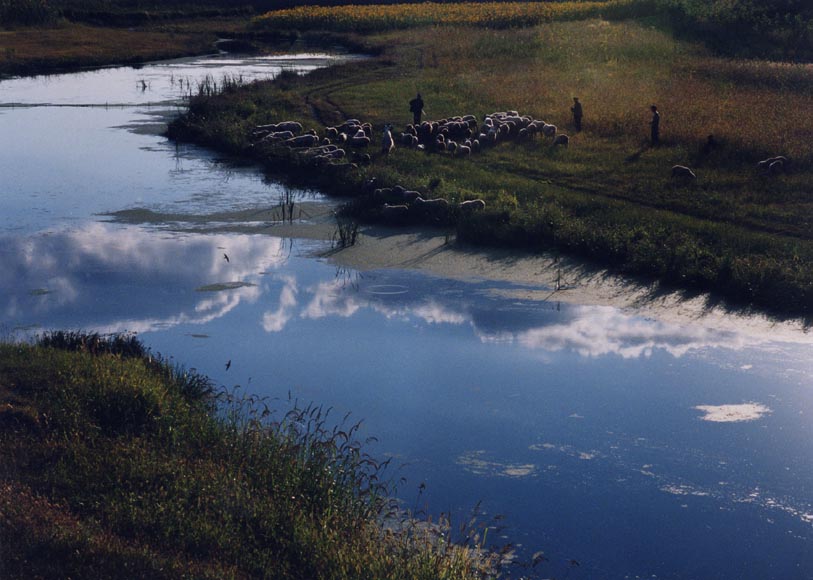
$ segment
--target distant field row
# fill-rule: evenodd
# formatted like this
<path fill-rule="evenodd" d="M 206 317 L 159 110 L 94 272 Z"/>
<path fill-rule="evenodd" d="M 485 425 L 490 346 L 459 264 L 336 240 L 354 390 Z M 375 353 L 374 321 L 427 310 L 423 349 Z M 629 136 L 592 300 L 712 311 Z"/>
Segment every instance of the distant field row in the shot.
<path fill-rule="evenodd" d="M 532 26 L 556 19 L 586 17 L 615 2 L 576 2 L 493 2 L 471 3 L 442 3 L 355 5 L 343 6 L 306 6 L 270 12 L 257 19 L 259 25 L 274 28 L 291 28 L 299 30 L 325 29 L 348 32 L 367 32 L 409 28 L 431 25 L 463 25 L 499 28 L 525 27 Z"/>

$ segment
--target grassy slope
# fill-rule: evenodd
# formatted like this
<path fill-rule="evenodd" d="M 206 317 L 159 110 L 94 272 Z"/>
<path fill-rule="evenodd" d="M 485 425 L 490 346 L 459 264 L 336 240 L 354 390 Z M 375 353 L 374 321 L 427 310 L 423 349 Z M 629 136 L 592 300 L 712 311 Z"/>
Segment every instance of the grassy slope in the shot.
<path fill-rule="evenodd" d="M 233 150 L 244 151 L 250 126 L 293 116 L 312 128 L 354 116 L 379 127 L 390 121 L 400 128 L 410 121 L 407 102 L 418 89 L 423 94 L 429 119 L 510 109 L 555 123 L 572 137 L 570 149 L 551 149 L 545 142 L 504 144 L 466 160 L 399 149 L 387 159 L 374 155 L 374 164 L 348 179 L 352 184 L 372 176 L 453 200 L 482 196 L 490 204 L 488 214 L 459 223 L 459 234 L 469 241 L 568 250 L 619 267 L 622 271 L 651 274 L 678 286 L 717 290 L 736 301 L 791 314 L 813 313 L 812 275 L 807 265 L 813 257 L 812 229 L 809 217 L 813 202 L 810 139 L 813 134 L 810 100 L 813 92 L 809 66 L 725 60 L 635 21 L 612 22 L 597 20 L 556 22 L 529 29 L 499 30 L 440 26 L 370 35 L 365 41 L 385 48 L 377 60 L 244 91 L 230 92 L 218 101 L 198 102 L 185 126 L 198 139 Z M 779 153 L 794 160 L 789 173 L 771 178 L 756 173 L 755 161 Z M 650 103 L 660 107 L 662 147 L 654 149 L 647 146 Z M 571 97 L 578 94 L 585 107 L 584 132 L 574 135 L 569 127 Z M 698 182 L 684 185 L 670 180 L 670 166 L 680 163 L 697 169 Z M 722 146 L 705 156 L 700 152 L 704 139 L 712 133 Z"/>
<path fill-rule="evenodd" d="M 111 346 L 109 341 L 60 335 L 49 343 L 60 348 L 0 343 L 0 575 L 4 578 L 217 578 L 334 579 L 351 578 L 454 579 L 479 578 L 475 571 L 482 564 L 470 550 L 435 542 L 432 536 L 407 526 L 401 535 L 383 532 L 377 520 L 382 507 L 387 507 L 386 486 L 376 481 L 380 467 L 360 450 L 352 426 L 327 431 L 322 410 L 309 409 L 268 416 L 262 402 L 220 396 L 216 408 L 207 380 L 194 374 L 176 371 L 152 360 L 135 341 L 123 340 Z"/>

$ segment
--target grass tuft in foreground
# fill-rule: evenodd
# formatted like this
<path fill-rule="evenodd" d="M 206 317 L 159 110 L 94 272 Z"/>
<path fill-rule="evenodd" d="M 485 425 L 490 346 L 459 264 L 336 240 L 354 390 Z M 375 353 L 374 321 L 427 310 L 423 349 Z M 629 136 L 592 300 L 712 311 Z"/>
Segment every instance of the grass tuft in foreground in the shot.
<path fill-rule="evenodd" d="M 393 505 L 383 466 L 365 453 L 358 439 L 358 425 L 330 425 L 327 411 L 317 407 L 293 408 L 282 416 L 256 398 L 215 391 L 206 378 L 154 359 L 133 337 L 105 337 L 71 333 L 53 333 L 36 344 L 0 343 L 0 542 L 3 552 L 0 574 L 3 578 L 62 577 L 344 579 L 356 578 L 451 579 L 481 578 L 494 559 L 468 548 L 446 544 L 433 526 L 383 525 Z"/>

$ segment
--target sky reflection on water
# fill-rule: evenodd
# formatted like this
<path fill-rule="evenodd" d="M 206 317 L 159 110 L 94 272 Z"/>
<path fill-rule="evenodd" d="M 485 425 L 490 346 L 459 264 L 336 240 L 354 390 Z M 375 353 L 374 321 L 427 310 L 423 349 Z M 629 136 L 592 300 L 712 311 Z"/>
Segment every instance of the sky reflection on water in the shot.
<path fill-rule="evenodd" d="M 481 343 L 507 343 L 550 354 L 565 351 L 585 357 L 612 355 L 634 359 L 662 350 L 677 358 L 694 351 L 717 347 L 737 350 L 770 342 L 769 336 L 702 325 L 670 323 L 628 314 L 612 307 L 564 304 L 556 301 L 512 298 L 510 290 L 527 286 L 480 280 L 444 280 L 414 273 L 385 271 L 362 274 L 322 265 L 322 279 L 315 281 L 295 274 L 307 260 L 299 256 L 305 247 L 328 249 L 327 243 L 294 241 L 265 235 L 214 234 L 208 235 L 156 231 L 130 226 L 118 226 L 96 222 L 81 228 L 28 236 L 4 236 L 0 252 L 3 271 L 15 273 L 0 280 L 5 318 L 23 325 L 59 326 L 72 319 L 72 325 L 104 332 L 124 331 L 143 332 L 169 324 L 204 324 L 242 304 L 261 302 L 267 306 L 256 322 L 267 333 L 283 333 L 291 319 L 349 318 L 366 309 L 385 319 L 413 324 L 463 326 Z M 384 277 L 387 283 L 368 283 Z M 799 335 L 800 342 L 807 343 L 805 335 Z"/>
<path fill-rule="evenodd" d="M 813 566 L 802 550 L 813 538 L 813 486 L 809 345 L 803 334 L 797 343 L 778 344 L 761 334 L 650 320 L 613 309 L 516 298 L 526 287 L 480 280 L 449 280 L 406 271 L 353 272 L 312 257 L 327 246 L 258 235 L 196 235 L 92 222 L 85 227 L 2 239 L 0 268 L 14 274 L 0 280 L 2 323 L 7 329 L 79 328 L 102 332 L 135 331 L 152 347 L 229 385 L 237 384 L 281 401 L 291 395 L 364 418 L 367 432 L 380 438 L 372 452 L 396 458 L 409 482 L 404 498 L 423 480 L 430 484 L 425 498 L 432 510 L 450 510 L 460 516 L 482 498 L 488 511 L 507 514 L 515 538 L 558 555 L 592 558 L 594 575 L 608 569 L 639 573 L 691 568 L 677 564 L 685 551 L 707 553 L 712 542 L 721 560 L 745 561 L 747 549 L 763 548 Z M 697 407 L 749 403 L 765 408 L 766 413 L 741 424 L 709 423 Z M 719 530 L 742 526 L 750 530 L 749 540 L 719 538 Z"/>

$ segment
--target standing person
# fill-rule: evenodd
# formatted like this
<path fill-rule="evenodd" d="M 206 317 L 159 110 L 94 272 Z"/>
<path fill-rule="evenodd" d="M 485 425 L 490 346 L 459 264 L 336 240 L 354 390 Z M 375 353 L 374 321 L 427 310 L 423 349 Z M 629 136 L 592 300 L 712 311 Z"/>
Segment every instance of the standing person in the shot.
<path fill-rule="evenodd" d="M 657 106 L 653 104 L 650 108 L 653 114 L 651 122 L 651 143 L 653 146 L 659 144 L 659 129 L 660 117 Z"/>
<path fill-rule="evenodd" d="M 421 122 L 421 117 L 423 113 L 424 101 L 423 101 L 420 93 L 417 93 L 417 96 L 409 102 L 410 111 L 413 113 L 413 124 L 417 127 Z"/>
<path fill-rule="evenodd" d="M 576 131 L 581 131 L 582 125 L 583 109 L 578 97 L 573 97 L 574 104 L 571 108 L 574 123 Z"/>

